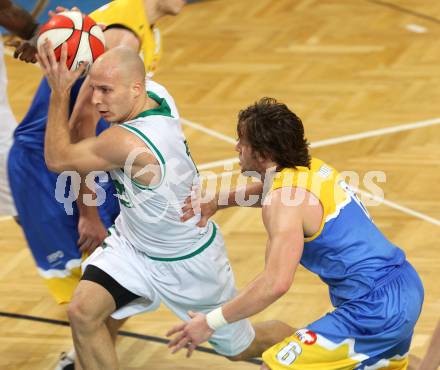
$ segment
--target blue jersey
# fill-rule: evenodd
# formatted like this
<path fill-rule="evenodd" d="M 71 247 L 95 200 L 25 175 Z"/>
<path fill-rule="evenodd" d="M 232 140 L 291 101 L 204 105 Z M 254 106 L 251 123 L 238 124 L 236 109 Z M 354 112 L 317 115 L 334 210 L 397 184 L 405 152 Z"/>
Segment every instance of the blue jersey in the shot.
<path fill-rule="evenodd" d="M 25 147 L 31 149 L 44 153 L 44 140 L 46 128 L 49 105 L 49 100 L 51 91 L 46 78 L 43 78 L 36 92 L 30 107 L 27 113 L 21 122 L 17 127 L 14 133 L 15 140 Z M 84 79 L 81 79 L 76 82 L 71 91 L 70 104 L 70 112 L 71 112 Z M 97 134 L 98 134 L 110 126 L 102 119 L 100 119 L 97 126 Z"/>
<path fill-rule="evenodd" d="M 289 186 L 305 188 L 319 199 L 323 207 L 323 219 L 319 230 L 314 236 L 304 238 L 304 251 L 300 262 L 304 267 L 318 275 L 329 287 L 330 297 L 334 306 L 338 306 L 347 300 L 363 296 L 368 293 L 393 270 L 402 265 L 406 260 L 404 252 L 389 241 L 374 224 L 365 208 L 353 192 L 347 185 L 336 170 L 318 159 L 313 158 L 311 162 L 311 168 L 301 167 L 294 169 L 285 169 L 278 174 L 273 183 L 273 189 Z"/>
<path fill-rule="evenodd" d="M 374 224 L 365 208 L 337 171 L 318 159 L 313 157 L 310 168 L 285 169 L 276 175 L 272 188 L 295 187 L 306 189 L 319 199 L 323 209 L 323 218 L 319 229 L 314 235 L 304 238 L 304 250 L 300 262 L 304 267 L 318 275 L 329 287 L 331 301 L 336 308 L 263 353 L 263 361 L 275 370 L 318 370 L 325 369 L 329 370 L 406 369 L 408 362 L 407 354 L 409 350 L 414 327 L 420 314 L 424 295 L 422 283 L 416 272 L 406 259 L 404 252 L 387 240 Z"/>
<path fill-rule="evenodd" d="M 56 201 L 55 192 L 59 175 L 49 170 L 46 165 L 44 158 L 44 141 L 51 91 L 46 79 L 43 79 L 35 95 L 28 113 L 15 131 L 15 140 L 9 153 L 8 166 L 11 190 L 22 227 L 40 274 L 45 280 L 51 292 L 59 303 L 68 302 L 78 282 L 81 275 L 80 265 L 82 260 L 82 256 L 77 244 L 79 238 L 78 229 L 79 213 L 75 202 L 73 201 L 73 214 L 67 214 L 63 203 Z M 119 213 L 119 208 L 112 181 L 97 182 L 106 192 L 105 202 L 98 209 L 101 220 L 107 228 L 111 226 Z M 71 112 L 83 80 L 76 82 L 71 92 L 70 107 Z M 101 119 L 97 127 L 97 134 L 107 128 L 108 124 Z M 70 194 L 70 181 L 66 182 L 65 195 Z"/>

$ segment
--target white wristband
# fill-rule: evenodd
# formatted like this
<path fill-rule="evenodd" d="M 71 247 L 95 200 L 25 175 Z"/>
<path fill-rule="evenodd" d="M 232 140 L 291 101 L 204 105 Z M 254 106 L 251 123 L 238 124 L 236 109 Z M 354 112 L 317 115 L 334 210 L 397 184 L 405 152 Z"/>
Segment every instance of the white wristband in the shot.
<path fill-rule="evenodd" d="M 228 324 L 228 323 L 224 317 L 222 312 L 222 308 L 218 307 L 212 311 L 207 314 L 206 317 L 207 323 L 210 328 L 215 331 L 216 330 Z"/>

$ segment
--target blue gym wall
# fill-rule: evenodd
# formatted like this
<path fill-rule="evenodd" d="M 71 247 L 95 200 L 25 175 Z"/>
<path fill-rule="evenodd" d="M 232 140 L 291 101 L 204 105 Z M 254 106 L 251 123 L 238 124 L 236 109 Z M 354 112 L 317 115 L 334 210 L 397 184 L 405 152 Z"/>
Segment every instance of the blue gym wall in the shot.
<path fill-rule="evenodd" d="M 62 6 L 68 8 L 75 6 L 79 7 L 84 13 L 89 13 L 104 4 L 111 0 L 50 0 L 47 6 L 40 16 L 38 20 L 40 21 L 46 21 L 48 18 L 47 12 L 52 9 L 53 10 L 57 6 Z M 13 0 L 14 3 L 30 11 L 35 7 L 36 1 L 32 0 Z"/>

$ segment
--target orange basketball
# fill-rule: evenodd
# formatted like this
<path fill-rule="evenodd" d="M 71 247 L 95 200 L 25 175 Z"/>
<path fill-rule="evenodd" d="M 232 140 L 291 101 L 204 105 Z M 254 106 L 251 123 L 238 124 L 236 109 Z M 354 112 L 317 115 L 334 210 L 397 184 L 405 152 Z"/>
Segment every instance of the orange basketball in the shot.
<path fill-rule="evenodd" d="M 61 53 L 61 47 L 63 43 L 67 43 L 68 52 L 67 61 L 67 65 L 69 69 L 73 70 L 77 69 L 82 62 L 88 62 L 90 66 L 105 50 L 105 41 L 103 32 L 99 26 L 88 16 L 77 11 L 66 11 L 55 15 L 45 24 L 41 27 L 39 37 L 37 41 L 38 48 L 48 39 L 52 43 L 57 60 L 59 60 Z"/>

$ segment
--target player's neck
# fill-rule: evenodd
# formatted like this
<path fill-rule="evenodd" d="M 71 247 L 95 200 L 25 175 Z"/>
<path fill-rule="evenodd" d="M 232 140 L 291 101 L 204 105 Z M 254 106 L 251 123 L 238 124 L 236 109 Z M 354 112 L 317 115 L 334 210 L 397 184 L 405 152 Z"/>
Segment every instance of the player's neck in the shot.
<path fill-rule="evenodd" d="M 144 98 L 140 98 L 139 100 L 134 106 L 130 114 L 125 118 L 123 122 L 126 122 L 134 119 L 140 115 L 142 113 L 146 111 L 154 109 L 160 106 L 159 105 L 155 100 L 154 100 L 145 95 L 145 97 Z"/>
<path fill-rule="evenodd" d="M 148 1 L 145 1 L 146 15 L 150 26 L 152 26 L 162 17 L 166 15 L 161 12 L 160 8 L 158 5 L 158 1 L 156 0 L 152 0 Z"/>
<path fill-rule="evenodd" d="M 276 172 L 276 170 L 278 166 L 275 162 L 271 161 L 265 161 L 262 165 L 261 169 L 258 171 L 261 177 L 261 181 L 263 182 L 266 180 L 271 180 Z"/>

